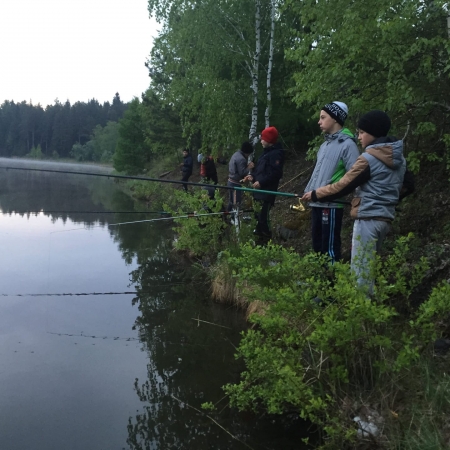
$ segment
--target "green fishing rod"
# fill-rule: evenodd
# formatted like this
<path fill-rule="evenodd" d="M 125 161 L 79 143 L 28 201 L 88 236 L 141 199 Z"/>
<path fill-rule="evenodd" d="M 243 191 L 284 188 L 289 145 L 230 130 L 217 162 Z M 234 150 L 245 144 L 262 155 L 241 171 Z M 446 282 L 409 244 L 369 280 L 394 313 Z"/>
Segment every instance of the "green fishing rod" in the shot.
<path fill-rule="evenodd" d="M 139 176 L 130 176 L 110 174 L 95 173 L 75 171 L 66 171 L 50 169 L 37 169 L 13 167 L 0 167 L 0 169 L 11 170 L 16 170 L 51 173 L 64 174 L 82 175 L 102 177 L 119 179 L 147 181 L 165 183 L 188 185 L 204 187 L 219 188 L 230 190 L 241 190 L 241 191 L 265 193 L 273 195 L 292 197 L 297 198 L 302 195 L 284 192 L 270 191 L 258 189 L 239 187 L 233 187 L 222 185 L 207 184 L 205 183 L 189 182 L 177 180 L 170 180 Z"/>
<path fill-rule="evenodd" d="M 204 187 L 218 188 L 230 190 L 238 190 L 246 192 L 258 193 L 295 198 L 301 198 L 303 194 L 299 194 L 250 188 L 233 186 L 233 187 L 223 185 L 219 185 L 175 180 L 170 180 L 139 176 L 132 176 L 109 174 L 94 173 L 75 171 L 66 171 L 50 169 L 37 169 L 13 167 L 6 166 L 8 167 L 0 167 L 0 169 L 11 170 L 16 170 L 51 173 L 63 174 L 82 175 L 102 177 L 130 180 L 135 180 L 157 182 L 164 183 L 188 185 Z M 338 201 L 333 201 L 333 203 L 349 204 L 348 202 Z"/>

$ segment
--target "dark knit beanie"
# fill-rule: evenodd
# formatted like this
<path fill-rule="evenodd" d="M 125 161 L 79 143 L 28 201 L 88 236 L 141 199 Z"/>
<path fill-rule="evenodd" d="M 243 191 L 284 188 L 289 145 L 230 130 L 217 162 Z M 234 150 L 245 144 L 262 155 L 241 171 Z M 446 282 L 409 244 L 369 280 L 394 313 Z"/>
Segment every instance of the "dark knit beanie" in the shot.
<path fill-rule="evenodd" d="M 250 142 L 246 141 L 247 142 L 242 143 L 241 148 L 241 152 L 248 155 L 254 152 L 252 151 L 254 150 L 252 145 Z"/>
<path fill-rule="evenodd" d="M 271 126 L 264 129 L 261 134 L 261 139 L 271 144 L 273 144 L 277 142 L 278 136 L 278 132 L 276 128 L 272 126 Z"/>
<path fill-rule="evenodd" d="M 322 109 L 324 111 L 328 114 L 342 126 L 343 126 L 348 114 L 348 108 L 346 104 L 344 103 L 335 101 L 324 106 Z"/>
<path fill-rule="evenodd" d="M 359 119 L 358 124 L 358 128 L 371 135 L 375 137 L 375 138 L 388 136 L 387 135 L 391 127 L 391 121 L 388 115 L 384 112 L 380 110 L 372 110 L 365 114 Z"/>

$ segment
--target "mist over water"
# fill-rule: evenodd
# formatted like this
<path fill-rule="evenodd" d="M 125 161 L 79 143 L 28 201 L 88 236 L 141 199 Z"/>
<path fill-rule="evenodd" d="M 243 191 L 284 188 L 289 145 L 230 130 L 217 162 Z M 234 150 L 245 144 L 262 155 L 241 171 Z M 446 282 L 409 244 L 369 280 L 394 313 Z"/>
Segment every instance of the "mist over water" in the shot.
<path fill-rule="evenodd" d="M 116 226 L 111 224 L 155 218 L 152 214 L 130 214 L 145 209 L 120 191 L 113 180 L 88 176 L 6 170 L 1 167 L 16 165 L 78 171 L 104 172 L 110 169 L 100 167 L 0 159 L 0 356 L 0 448 L 11 450 L 162 449 L 235 449 L 246 448 L 197 410 L 203 402 L 220 400 L 223 396 L 222 385 L 237 380 L 241 368 L 234 357 L 240 331 L 246 328 L 241 312 L 211 303 L 203 274 L 187 268 L 172 251 L 173 231 L 168 223 L 144 223 Z M 300 449 L 299 438 L 290 436 L 276 424 L 225 408 L 218 419 L 225 428 L 255 448 Z"/>

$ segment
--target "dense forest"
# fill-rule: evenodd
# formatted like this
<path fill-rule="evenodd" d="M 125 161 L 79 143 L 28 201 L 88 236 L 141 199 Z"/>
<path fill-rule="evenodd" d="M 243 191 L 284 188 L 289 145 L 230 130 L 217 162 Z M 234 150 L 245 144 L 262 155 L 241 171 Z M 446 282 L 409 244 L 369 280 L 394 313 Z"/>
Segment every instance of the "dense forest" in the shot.
<path fill-rule="evenodd" d="M 114 152 L 117 140 L 117 136 L 113 139 L 112 150 L 106 144 L 94 146 L 87 144 L 94 139 L 98 142 L 107 140 L 107 136 L 117 135 L 117 123 L 122 117 L 128 106 L 122 102 L 117 92 L 111 103 L 106 101 L 102 106 L 97 100 L 93 99 L 87 102 L 76 102 L 72 106 L 68 100 L 63 104 L 56 100 L 54 104 L 46 107 L 25 102 L 17 103 L 13 101 L 5 101 L 0 107 L 0 156 L 15 157 L 27 156 L 54 158 L 60 157 L 64 158 L 73 157 L 80 160 L 109 160 Z"/>
<path fill-rule="evenodd" d="M 217 153 L 231 154 L 244 139 L 254 139 L 267 124 L 276 126 L 289 153 L 316 148 L 319 132 L 316 122 L 321 106 L 333 100 L 343 101 L 349 105 L 349 117 L 346 124 L 353 131 L 360 115 L 371 109 L 387 110 L 393 122 L 393 133 L 405 138 L 406 154 L 410 168 L 417 172 L 422 162 L 429 160 L 449 162 L 450 131 L 448 117 L 450 107 L 449 62 L 450 42 L 447 24 L 448 7 L 445 1 L 412 0 L 354 1 L 237 0 L 229 1 L 203 0 L 148 0 L 149 11 L 161 24 L 162 28 L 155 40 L 147 65 L 151 79 L 149 89 L 130 111 L 128 124 L 124 123 L 116 163 L 117 169 L 137 172 L 150 162 L 154 154 L 171 154 L 183 144 Z M 139 149 L 129 144 L 139 142 Z"/>

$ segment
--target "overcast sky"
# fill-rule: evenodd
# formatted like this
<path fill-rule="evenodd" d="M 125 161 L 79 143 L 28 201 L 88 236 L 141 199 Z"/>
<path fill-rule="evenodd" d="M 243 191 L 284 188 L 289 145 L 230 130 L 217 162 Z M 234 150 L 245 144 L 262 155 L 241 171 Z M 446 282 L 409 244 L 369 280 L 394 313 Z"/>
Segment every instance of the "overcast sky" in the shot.
<path fill-rule="evenodd" d="M 122 99 L 125 103 L 145 91 L 151 82 L 144 64 L 151 50 L 152 39 L 157 33 L 158 24 L 149 18 L 146 0 L 0 0 L 0 104 L 6 100 L 25 101 L 44 106 L 54 103 L 57 97 L 63 104 L 67 99 L 72 103 L 96 98 L 100 103 L 112 100 L 117 91 Z"/>

